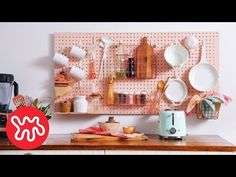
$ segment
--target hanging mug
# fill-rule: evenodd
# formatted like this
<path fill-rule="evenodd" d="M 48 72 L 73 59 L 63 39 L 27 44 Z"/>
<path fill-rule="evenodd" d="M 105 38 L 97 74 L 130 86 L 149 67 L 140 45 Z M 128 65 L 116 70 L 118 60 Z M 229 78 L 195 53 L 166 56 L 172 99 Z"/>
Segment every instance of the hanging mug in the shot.
<path fill-rule="evenodd" d="M 85 76 L 86 75 L 84 70 L 82 70 L 82 69 L 75 66 L 72 66 L 71 70 L 70 70 L 69 74 L 77 80 L 82 80 Z"/>
<path fill-rule="evenodd" d="M 65 56 L 61 54 L 56 52 L 53 58 L 53 60 L 55 63 L 56 64 L 60 66 L 66 66 L 68 64 L 69 60 L 70 59 Z"/>
<path fill-rule="evenodd" d="M 86 51 L 83 49 L 79 47 L 75 46 L 73 46 L 70 53 L 71 56 L 80 58 L 82 61 L 84 59 L 86 55 Z"/>

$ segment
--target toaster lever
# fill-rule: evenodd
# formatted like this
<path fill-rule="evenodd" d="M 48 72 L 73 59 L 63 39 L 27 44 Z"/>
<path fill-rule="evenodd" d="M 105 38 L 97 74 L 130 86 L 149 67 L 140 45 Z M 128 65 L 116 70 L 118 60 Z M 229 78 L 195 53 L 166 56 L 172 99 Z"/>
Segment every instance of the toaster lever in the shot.
<path fill-rule="evenodd" d="M 174 127 L 174 113 L 172 113 L 172 124 Z"/>

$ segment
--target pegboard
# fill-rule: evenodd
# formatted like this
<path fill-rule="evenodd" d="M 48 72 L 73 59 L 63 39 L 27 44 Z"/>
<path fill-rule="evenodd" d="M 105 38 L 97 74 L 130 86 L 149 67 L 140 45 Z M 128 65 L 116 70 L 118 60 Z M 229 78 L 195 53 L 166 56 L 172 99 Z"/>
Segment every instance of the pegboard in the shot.
<path fill-rule="evenodd" d="M 156 69 L 156 79 L 129 79 L 115 80 L 114 85 L 114 91 L 139 91 L 146 90 L 148 93 L 148 100 L 146 106 L 130 105 L 116 105 L 108 106 L 105 104 L 105 100 L 95 99 L 89 101 L 88 112 L 92 113 L 111 114 L 156 114 L 156 110 L 154 109 L 155 101 L 154 97 L 156 90 L 158 80 L 165 80 L 169 77 L 174 76 L 174 71 L 166 62 L 164 58 L 164 49 L 177 40 L 183 45 L 183 40 L 186 36 L 193 35 L 199 39 L 199 41 L 204 41 L 206 53 L 207 62 L 212 65 L 218 70 L 219 66 L 219 36 L 218 32 L 169 32 L 129 33 L 75 33 L 71 32 L 65 33 L 54 33 L 54 52 L 61 52 L 70 59 L 69 67 L 78 66 L 78 59 L 70 56 L 69 54 L 73 45 L 77 45 L 80 40 L 82 45 L 87 50 L 92 45 L 93 39 L 98 42 L 103 36 L 109 36 L 113 41 L 113 45 L 109 48 L 107 56 L 106 67 L 107 76 L 110 74 L 114 74 L 114 62 L 115 58 L 114 55 L 115 47 L 119 42 L 124 43 L 127 51 L 134 49 L 141 44 L 142 38 L 146 36 L 150 45 L 154 45 L 155 43 L 154 54 L 157 62 Z M 81 63 L 82 68 L 86 71 L 86 78 L 81 81 L 81 88 L 76 82 L 73 86 L 73 91 L 61 98 L 55 99 L 55 104 L 67 100 L 72 100 L 77 95 L 90 95 L 92 91 L 92 83 L 95 82 L 95 84 L 100 93 L 104 94 L 106 93 L 107 85 L 106 79 L 98 79 L 98 77 L 94 80 L 89 80 L 88 76 L 89 74 L 89 62 L 90 58 L 86 57 Z M 197 47 L 195 50 L 190 52 L 190 57 L 181 69 L 177 69 L 177 74 L 186 84 L 188 88 L 188 96 L 182 104 L 183 105 L 174 108 L 184 109 L 185 110 L 190 98 L 195 94 L 201 93 L 191 86 L 188 77 L 190 69 L 200 61 L 200 47 Z M 97 76 L 103 50 L 101 47 L 97 47 L 96 49 L 95 62 Z M 161 109 L 172 108 L 174 107 L 164 96 L 161 105 Z M 62 69 L 55 66 L 55 75 Z"/>

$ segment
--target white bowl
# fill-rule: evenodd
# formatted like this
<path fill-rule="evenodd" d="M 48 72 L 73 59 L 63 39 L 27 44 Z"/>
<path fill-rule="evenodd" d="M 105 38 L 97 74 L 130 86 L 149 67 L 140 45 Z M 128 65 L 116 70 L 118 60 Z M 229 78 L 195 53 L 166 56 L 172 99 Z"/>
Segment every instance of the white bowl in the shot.
<path fill-rule="evenodd" d="M 166 61 L 170 66 L 174 68 L 175 67 L 180 67 L 184 65 L 187 61 L 189 57 L 189 53 L 188 50 L 179 44 L 174 44 L 166 48 L 165 52 L 164 53 L 164 57 Z"/>

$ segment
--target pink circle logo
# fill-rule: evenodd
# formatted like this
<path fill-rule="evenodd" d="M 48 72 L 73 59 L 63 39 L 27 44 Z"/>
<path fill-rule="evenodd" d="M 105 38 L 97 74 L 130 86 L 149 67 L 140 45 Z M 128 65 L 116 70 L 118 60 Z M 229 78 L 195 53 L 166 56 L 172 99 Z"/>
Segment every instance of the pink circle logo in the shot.
<path fill-rule="evenodd" d="M 29 150 L 30 149 L 34 149 L 40 146 L 46 139 L 48 135 L 49 131 L 49 124 L 47 119 L 43 112 L 42 112 L 36 108 L 28 106 L 29 107 L 25 107 L 19 108 L 10 114 L 7 121 L 6 129 L 7 135 L 10 141 L 17 147 L 21 149 Z"/>

